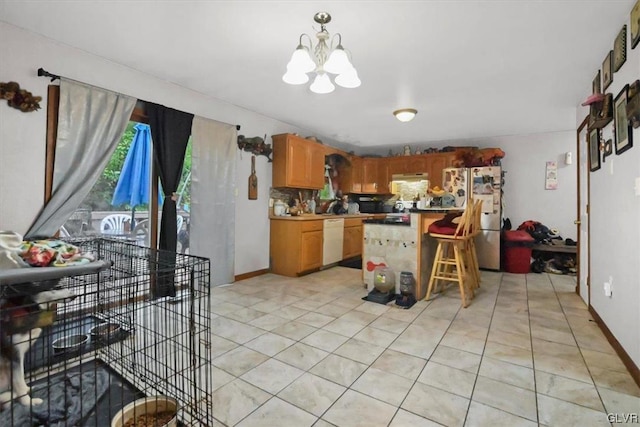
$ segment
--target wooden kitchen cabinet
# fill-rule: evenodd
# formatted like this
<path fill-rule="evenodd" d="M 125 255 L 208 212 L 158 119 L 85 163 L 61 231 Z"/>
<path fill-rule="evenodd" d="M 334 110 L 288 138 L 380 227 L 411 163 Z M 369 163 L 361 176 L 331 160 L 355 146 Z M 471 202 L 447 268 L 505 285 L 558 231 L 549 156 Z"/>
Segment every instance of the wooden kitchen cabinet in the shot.
<path fill-rule="evenodd" d="M 322 189 L 324 184 L 325 147 L 321 144 L 290 134 L 272 135 L 273 146 L 272 187 L 281 187 L 315 189 Z"/>
<path fill-rule="evenodd" d="M 344 224 L 343 251 L 343 259 L 347 259 L 362 255 L 362 244 L 363 240 L 362 219 L 356 218 L 352 219 L 347 217 Z"/>
<path fill-rule="evenodd" d="M 270 252 L 271 272 L 286 276 L 295 277 L 303 273 L 318 269 L 322 266 L 323 256 L 323 220 L 303 220 L 273 219 L 270 222 Z"/>
<path fill-rule="evenodd" d="M 428 154 L 426 155 L 415 155 L 406 157 L 405 169 L 405 173 L 421 173 L 428 172 L 428 165 L 430 161 L 430 156 L 432 156 Z"/>
<path fill-rule="evenodd" d="M 301 272 L 307 271 L 319 268 L 322 266 L 323 256 L 323 230 L 318 231 L 309 231 L 301 233 L 300 271 Z"/>
<path fill-rule="evenodd" d="M 390 157 L 386 159 L 387 163 L 389 178 L 390 180 L 392 175 L 406 173 L 407 170 L 406 165 L 407 160 L 405 156 L 398 156 L 394 157 Z"/>
<path fill-rule="evenodd" d="M 386 158 L 377 158 L 378 168 L 378 177 L 377 194 L 390 194 L 390 187 L 391 175 L 389 172 L 389 164 Z"/>
<path fill-rule="evenodd" d="M 426 165 L 426 171 L 429 175 L 430 186 L 433 187 L 437 186 L 442 188 L 442 172 L 444 168 L 452 166 L 455 159 L 455 152 L 448 152 L 446 153 L 434 153 L 424 156 L 428 159 Z"/>
<path fill-rule="evenodd" d="M 379 180 L 378 167 L 379 163 L 377 158 L 362 158 L 362 193 L 367 194 L 374 194 L 378 193 L 378 189 L 379 185 L 378 180 Z"/>
<path fill-rule="evenodd" d="M 344 177 L 341 186 L 343 193 L 362 193 L 363 183 L 363 158 L 355 156 L 350 156 L 348 159 L 350 164 L 338 172 Z"/>

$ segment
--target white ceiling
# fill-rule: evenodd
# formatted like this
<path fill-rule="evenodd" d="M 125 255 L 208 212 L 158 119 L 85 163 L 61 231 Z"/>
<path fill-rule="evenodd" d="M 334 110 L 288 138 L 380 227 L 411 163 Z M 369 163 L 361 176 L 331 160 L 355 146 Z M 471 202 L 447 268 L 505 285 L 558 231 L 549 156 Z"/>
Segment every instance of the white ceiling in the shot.
<path fill-rule="evenodd" d="M 576 105 L 588 95 L 594 77 L 621 26 L 629 21 L 629 13 L 635 0 L 354 1 L 24 1 L 0 0 L 0 19 L 7 22 L 177 84 L 356 147 L 369 147 L 421 143 L 575 129 Z M 289 86 L 280 79 L 302 32 L 313 35 L 318 27 L 312 20 L 316 11 L 328 11 L 334 19 L 327 26 L 329 33 L 341 32 L 344 47 L 350 51 L 363 85 L 356 89 L 339 88 L 329 95 L 312 94 L 307 86 Z M 413 107 L 420 111 L 412 122 L 400 123 L 391 115 L 393 109 Z"/>

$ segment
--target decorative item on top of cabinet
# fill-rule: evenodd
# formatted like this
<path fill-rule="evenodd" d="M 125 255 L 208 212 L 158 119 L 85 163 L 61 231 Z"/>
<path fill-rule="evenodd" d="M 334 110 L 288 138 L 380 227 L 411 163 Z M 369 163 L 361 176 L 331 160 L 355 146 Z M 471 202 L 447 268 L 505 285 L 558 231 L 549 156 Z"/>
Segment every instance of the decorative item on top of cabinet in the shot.
<path fill-rule="evenodd" d="M 457 150 L 453 167 L 474 167 L 498 165 L 500 161 L 505 155 L 504 151 L 498 148 L 487 148 L 479 149 L 475 147 L 465 148 Z"/>
<path fill-rule="evenodd" d="M 238 147 L 242 150 L 249 152 L 255 155 L 263 155 L 267 157 L 269 163 L 273 161 L 270 157 L 272 151 L 271 144 L 265 144 L 264 139 L 266 139 L 266 133 L 264 138 L 258 136 L 249 138 L 247 138 L 243 135 L 238 135 L 237 140 Z"/>

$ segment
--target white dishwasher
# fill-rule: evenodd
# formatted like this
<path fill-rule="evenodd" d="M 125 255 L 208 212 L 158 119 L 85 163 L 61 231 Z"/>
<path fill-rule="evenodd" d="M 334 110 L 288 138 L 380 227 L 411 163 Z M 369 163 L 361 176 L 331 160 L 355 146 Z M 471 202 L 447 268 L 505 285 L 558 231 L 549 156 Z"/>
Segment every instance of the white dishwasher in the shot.
<path fill-rule="evenodd" d="M 342 260 L 343 248 L 344 222 L 344 218 L 332 218 L 330 219 L 325 219 L 323 226 L 323 266 L 338 262 Z"/>

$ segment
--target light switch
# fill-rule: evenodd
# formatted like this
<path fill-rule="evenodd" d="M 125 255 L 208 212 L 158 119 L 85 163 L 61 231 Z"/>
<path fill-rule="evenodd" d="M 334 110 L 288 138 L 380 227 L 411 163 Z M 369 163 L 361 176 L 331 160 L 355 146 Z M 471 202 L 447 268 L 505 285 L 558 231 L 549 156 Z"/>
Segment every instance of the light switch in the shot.
<path fill-rule="evenodd" d="M 612 296 L 611 283 L 607 282 L 605 282 L 604 285 L 604 290 L 605 296 L 610 297 Z"/>
<path fill-rule="evenodd" d="M 634 186 L 635 194 L 636 196 L 640 196 L 640 177 L 636 177 L 635 180 L 635 188 Z"/>

